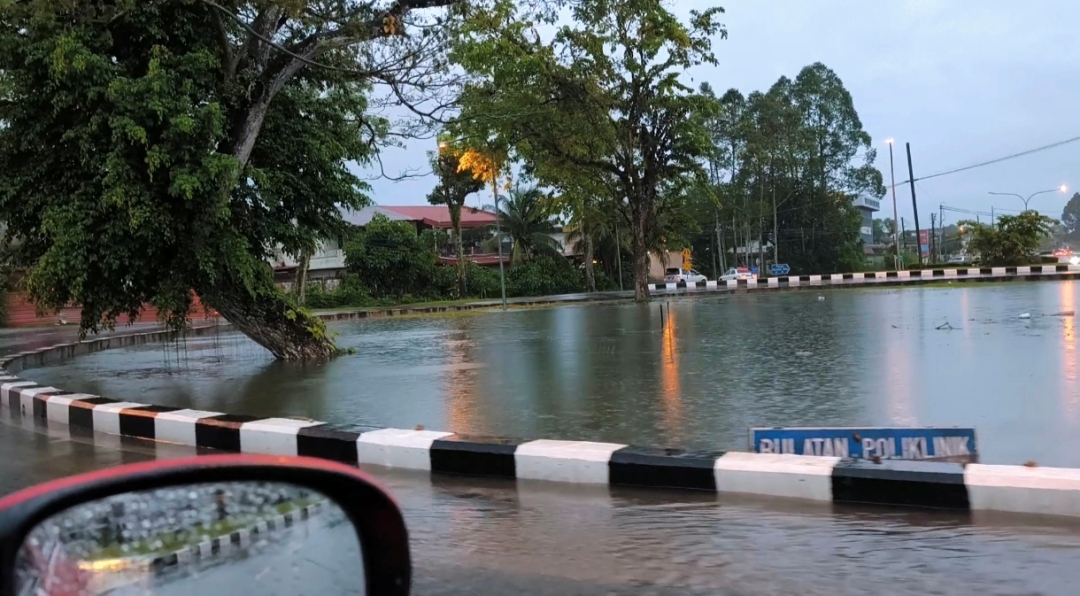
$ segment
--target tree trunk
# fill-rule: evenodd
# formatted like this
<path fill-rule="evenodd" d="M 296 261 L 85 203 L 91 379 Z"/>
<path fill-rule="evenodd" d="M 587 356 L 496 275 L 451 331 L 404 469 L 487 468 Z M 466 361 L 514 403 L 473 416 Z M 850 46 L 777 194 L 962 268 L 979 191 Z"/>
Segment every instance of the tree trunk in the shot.
<path fill-rule="evenodd" d="M 636 213 L 632 223 L 634 262 L 634 282 L 635 302 L 642 302 L 648 301 L 650 296 L 648 275 L 649 271 L 649 255 L 645 235 L 643 216 Z"/>
<path fill-rule="evenodd" d="M 305 304 L 306 291 L 311 255 L 311 251 L 305 250 L 301 252 L 299 263 L 297 265 L 297 269 L 295 283 L 295 293 L 297 297 L 297 303 L 301 306 Z"/>
<path fill-rule="evenodd" d="M 218 312 L 240 331 L 273 354 L 276 358 L 286 360 L 309 360 L 329 358 L 337 353 L 337 349 L 330 338 L 322 321 L 291 306 L 271 282 L 266 282 L 253 293 L 249 292 L 242 283 L 224 280 L 220 283 L 196 288 L 201 301 Z"/>
<path fill-rule="evenodd" d="M 457 258 L 458 280 L 458 290 L 459 298 L 463 298 L 467 296 L 467 286 L 466 263 L 464 252 L 461 225 L 461 211 L 462 205 L 448 201 L 448 205 L 454 237 L 454 244 Z"/>
<path fill-rule="evenodd" d="M 584 260 L 586 288 L 587 292 L 596 292 L 596 288 L 594 266 L 593 262 L 594 258 L 594 246 L 591 234 L 584 234 Z"/>

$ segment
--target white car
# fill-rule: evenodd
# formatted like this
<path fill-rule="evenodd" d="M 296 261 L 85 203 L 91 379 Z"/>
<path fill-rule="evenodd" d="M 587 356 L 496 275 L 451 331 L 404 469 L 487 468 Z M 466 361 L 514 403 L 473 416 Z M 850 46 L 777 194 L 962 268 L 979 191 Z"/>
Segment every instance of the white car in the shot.
<path fill-rule="evenodd" d="M 679 282 L 694 283 L 707 281 L 707 277 L 691 269 L 669 268 L 665 270 L 664 283 L 675 283 Z"/>
<path fill-rule="evenodd" d="M 756 279 L 757 275 L 752 272 L 747 268 L 741 267 L 729 269 L 725 274 L 720 277 L 721 281 Z"/>

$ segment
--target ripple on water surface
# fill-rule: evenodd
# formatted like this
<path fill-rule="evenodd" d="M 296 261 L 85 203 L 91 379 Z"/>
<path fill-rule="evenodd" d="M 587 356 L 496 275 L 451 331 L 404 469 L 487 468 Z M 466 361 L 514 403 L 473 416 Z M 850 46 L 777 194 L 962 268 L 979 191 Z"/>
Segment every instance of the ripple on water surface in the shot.
<path fill-rule="evenodd" d="M 26 377 L 70 389 L 144 402 L 257 415 L 300 415 L 355 429 L 389 426 L 443 429 L 472 434 L 595 440 L 712 449 L 746 449 L 749 426 L 900 425 L 976 426 L 984 462 L 1080 466 L 1080 368 L 1075 319 L 1080 282 L 1044 282 L 946 287 L 831 291 L 823 302 L 813 290 L 779 294 L 743 294 L 668 301 L 660 298 L 648 305 L 610 304 L 437 317 L 370 320 L 336 324 L 340 343 L 356 353 L 324 364 L 277 363 L 251 342 L 235 334 L 189 339 L 182 345 L 138 347 L 95 353 L 60 366 L 25 371 Z"/>

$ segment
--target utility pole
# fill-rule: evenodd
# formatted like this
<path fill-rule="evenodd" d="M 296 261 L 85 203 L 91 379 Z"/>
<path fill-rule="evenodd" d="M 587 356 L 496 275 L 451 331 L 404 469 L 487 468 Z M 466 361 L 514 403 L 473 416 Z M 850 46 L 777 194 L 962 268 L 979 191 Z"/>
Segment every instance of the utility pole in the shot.
<path fill-rule="evenodd" d="M 895 266 L 898 271 L 901 267 L 901 251 L 899 239 L 899 227 L 896 194 L 895 171 L 894 164 L 893 151 L 894 139 L 888 139 L 887 142 L 889 146 L 892 198 L 894 217 L 893 231 L 896 254 L 896 262 Z"/>
<path fill-rule="evenodd" d="M 913 172 L 912 160 L 911 156 L 910 143 L 906 143 L 907 158 L 909 173 L 909 179 L 912 198 L 915 224 L 916 238 L 916 250 L 920 265 L 924 264 L 923 263 L 921 248 L 921 234 L 917 206 L 915 186 L 915 180 Z"/>
<path fill-rule="evenodd" d="M 900 222 L 901 238 L 904 244 L 904 249 L 906 252 L 906 227 L 903 218 L 901 218 Z"/>
<path fill-rule="evenodd" d="M 931 244 L 930 253 L 932 261 L 938 261 L 937 251 L 936 222 L 935 223 L 936 214 L 931 213 L 931 239 L 930 237 Z"/>

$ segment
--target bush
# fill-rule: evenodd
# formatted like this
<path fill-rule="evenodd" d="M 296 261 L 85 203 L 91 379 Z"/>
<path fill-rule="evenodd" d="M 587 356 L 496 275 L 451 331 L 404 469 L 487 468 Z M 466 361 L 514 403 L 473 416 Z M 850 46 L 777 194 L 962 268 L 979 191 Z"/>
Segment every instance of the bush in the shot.
<path fill-rule="evenodd" d="M 409 222 L 391 221 L 383 215 L 376 215 L 360 234 L 345 246 L 347 272 L 359 276 L 371 296 L 377 298 L 394 298 L 401 302 L 407 296 L 423 296 L 430 292 L 435 283 L 437 256 L 432 246 L 423 244 L 414 227 Z M 424 241 L 431 241 L 433 237 L 428 235 Z"/>
<path fill-rule="evenodd" d="M 507 293 L 511 296 L 538 296 L 584 292 L 584 279 L 583 272 L 579 271 L 562 258 L 539 258 L 511 268 L 507 274 Z"/>

